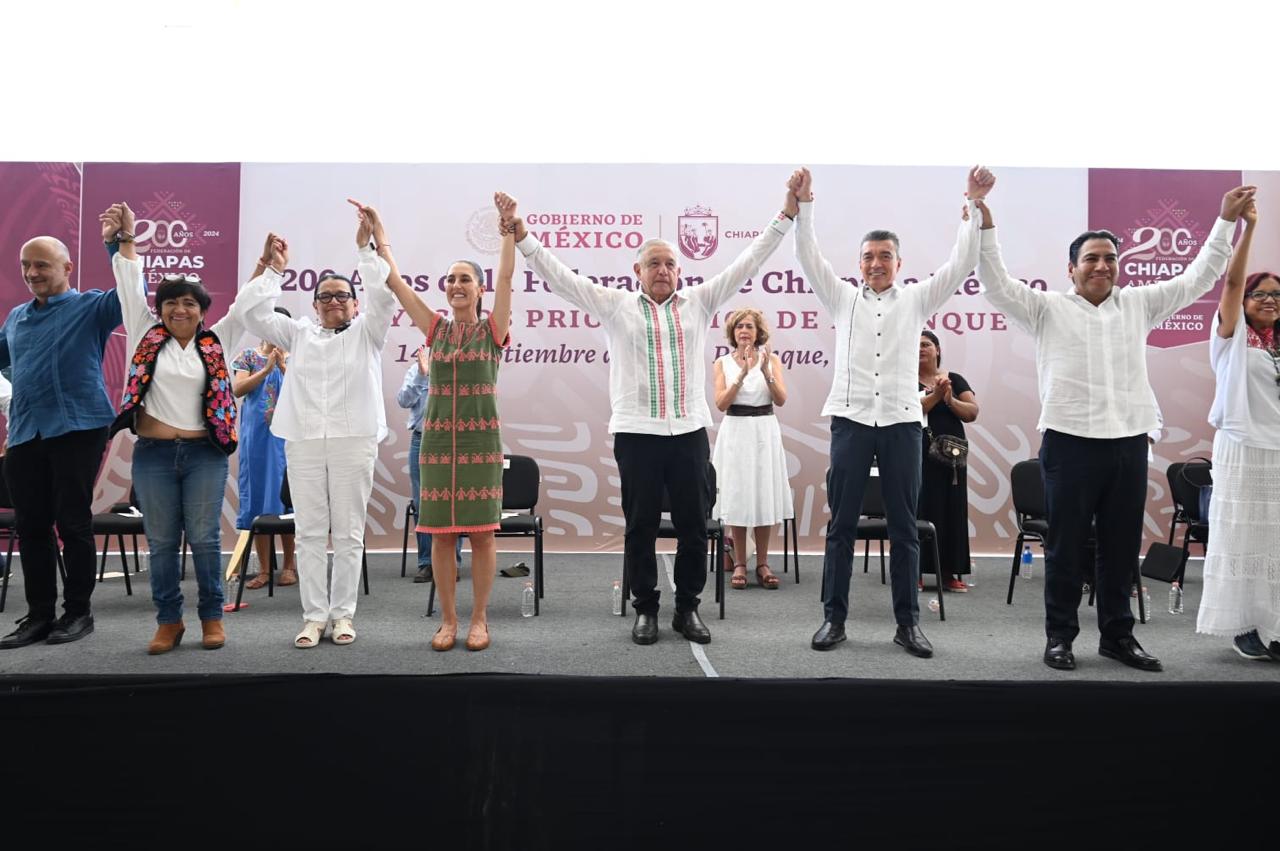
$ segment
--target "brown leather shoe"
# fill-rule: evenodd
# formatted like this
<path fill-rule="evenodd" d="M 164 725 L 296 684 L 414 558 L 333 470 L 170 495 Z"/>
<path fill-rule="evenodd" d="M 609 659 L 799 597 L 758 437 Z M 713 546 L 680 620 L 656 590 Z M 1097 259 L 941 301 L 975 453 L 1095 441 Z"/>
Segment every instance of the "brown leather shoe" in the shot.
<path fill-rule="evenodd" d="M 451 627 L 441 626 L 434 635 L 431 641 L 431 646 L 433 650 L 440 652 L 444 652 L 452 649 L 455 645 L 456 639 L 457 626 L 456 624 Z"/>
<path fill-rule="evenodd" d="M 156 631 L 155 635 L 148 646 L 148 655 L 159 655 L 171 651 L 180 643 L 185 630 L 185 625 L 180 622 L 172 624 L 159 624 Z"/>
<path fill-rule="evenodd" d="M 214 620 L 202 620 L 202 647 L 207 650 L 219 649 L 225 645 L 225 634 L 222 619 L 216 619 Z"/>

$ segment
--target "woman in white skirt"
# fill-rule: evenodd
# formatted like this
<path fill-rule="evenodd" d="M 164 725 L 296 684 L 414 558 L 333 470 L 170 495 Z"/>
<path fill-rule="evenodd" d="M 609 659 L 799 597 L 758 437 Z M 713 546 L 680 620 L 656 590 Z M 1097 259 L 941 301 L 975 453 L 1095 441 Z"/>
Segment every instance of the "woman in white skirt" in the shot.
<path fill-rule="evenodd" d="M 785 404 L 786 392 L 781 361 L 768 347 L 769 331 L 762 312 L 754 308 L 743 308 L 732 313 L 725 325 L 726 335 L 734 349 L 714 362 L 715 398 L 717 408 L 726 414 L 719 428 L 713 455 L 719 493 L 714 511 L 717 518 L 730 528 L 735 556 L 745 562 L 735 563 L 730 585 L 737 590 L 747 588 L 748 576 L 745 560 L 747 530 L 752 528 L 756 547 L 755 579 L 761 587 L 776 591 L 780 582 L 768 565 L 768 548 L 772 527 L 793 515 L 785 456 L 780 429 L 772 408 Z"/>
<path fill-rule="evenodd" d="M 1280 660 L 1280 487 L 1280 333 L 1280 276 L 1262 271 L 1245 278 L 1250 246 L 1257 221 L 1256 206 L 1242 214 L 1246 226 L 1230 262 L 1211 341 L 1210 355 L 1217 386 L 1209 421 L 1217 430 L 1213 444 L 1214 489 L 1209 512 L 1210 533 L 1204 569 L 1204 590 L 1197 621 L 1197 632 L 1232 637 L 1235 650 L 1249 660 Z"/>

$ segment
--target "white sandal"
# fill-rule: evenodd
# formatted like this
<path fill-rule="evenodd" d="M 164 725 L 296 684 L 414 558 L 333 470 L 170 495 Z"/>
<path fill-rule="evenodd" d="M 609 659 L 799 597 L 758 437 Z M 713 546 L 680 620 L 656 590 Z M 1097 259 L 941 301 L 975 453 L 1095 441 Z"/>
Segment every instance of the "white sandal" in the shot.
<path fill-rule="evenodd" d="M 327 626 L 325 622 L 305 620 L 303 629 L 299 633 L 294 640 L 294 647 L 301 649 L 311 649 L 318 645 L 319 641 L 322 637 Z"/>
<path fill-rule="evenodd" d="M 334 644 L 341 645 L 348 645 L 354 642 L 356 638 L 356 633 L 354 629 L 352 619 L 348 617 L 335 619 L 330 635 Z"/>

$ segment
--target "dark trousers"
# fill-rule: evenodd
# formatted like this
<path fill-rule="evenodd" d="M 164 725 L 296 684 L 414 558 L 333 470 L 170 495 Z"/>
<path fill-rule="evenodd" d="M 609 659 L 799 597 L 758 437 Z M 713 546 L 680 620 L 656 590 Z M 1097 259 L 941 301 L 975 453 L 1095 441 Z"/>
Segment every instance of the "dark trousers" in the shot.
<path fill-rule="evenodd" d="M 668 495 L 671 518 L 677 534 L 677 550 L 674 567 L 677 612 L 696 611 L 706 581 L 708 489 L 709 444 L 705 428 L 694 432 L 673 436 L 620 433 L 614 434 L 614 452 L 620 474 L 623 512 L 625 519 L 625 557 L 634 607 L 637 613 L 657 614 L 660 597 L 655 549 L 664 487 Z"/>
<path fill-rule="evenodd" d="M 67 433 L 50 439 L 38 438 L 8 449 L 3 468 L 14 507 L 28 613 L 34 619 L 53 619 L 57 601 L 56 553 L 57 537 L 61 537 L 66 574 L 63 609 L 68 617 L 88 613 L 95 582 L 95 547 L 92 532 L 92 501 L 94 485 L 107 441 L 106 427 Z"/>
<path fill-rule="evenodd" d="M 1140 552 L 1144 509 L 1147 491 L 1147 443 L 1144 435 L 1112 439 L 1090 439 L 1048 430 L 1044 434 L 1039 456 L 1044 481 L 1048 524 L 1045 577 L 1046 636 L 1071 641 L 1079 634 L 1078 610 L 1083 586 L 1095 565 L 1087 564 L 1087 543 L 1096 520 L 1096 607 L 1101 637 L 1112 640 L 1132 635 L 1134 620 L 1129 601 L 1131 580 Z"/>
<path fill-rule="evenodd" d="M 842 417 L 832 417 L 830 463 L 827 479 L 827 497 L 831 515 L 828 525 L 823 572 L 824 619 L 842 625 L 847 618 L 849 589 L 857 527 L 873 457 L 877 460 L 890 543 L 890 573 L 895 621 L 900 625 L 915 625 L 919 619 L 917 584 L 919 573 L 919 540 L 916 514 L 921 480 L 921 427 L 918 422 L 882 426 L 867 426 Z"/>

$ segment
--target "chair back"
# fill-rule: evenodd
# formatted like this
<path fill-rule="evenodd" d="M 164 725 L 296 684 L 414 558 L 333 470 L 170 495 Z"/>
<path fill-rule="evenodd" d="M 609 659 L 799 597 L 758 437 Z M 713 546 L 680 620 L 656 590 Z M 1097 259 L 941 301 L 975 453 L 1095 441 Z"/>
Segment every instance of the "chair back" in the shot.
<path fill-rule="evenodd" d="M 286 470 L 282 476 L 282 482 L 280 492 L 280 499 L 284 507 L 284 513 L 288 514 L 293 512 L 293 507 L 291 497 L 289 482 Z"/>
<path fill-rule="evenodd" d="M 1037 519 L 1045 519 L 1047 515 L 1043 478 L 1038 460 L 1032 459 L 1019 462 L 1011 469 L 1011 482 L 1012 496 L 1015 512 L 1021 517 Z"/>
<path fill-rule="evenodd" d="M 707 517 L 711 518 L 717 494 L 717 480 L 714 465 L 708 460 L 707 465 Z M 670 514 L 671 509 L 669 495 L 665 486 L 662 492 L 661 513 Z"/>
<path fill-rule="evenodd" d="M 529 456 L 517 455 L 505 455 L 506 464 L 503 471 L 502 480 L 503 493 L 502 509 L 534 511 L 539 498 L 541 476 L 537 462 Z"/>
<path fill-rule="evenodd" d="M 1190 461 L 1188 462 L 1175 462 L 1169 465 L 1166 472 L 1169 487 L 1176 514 L 1195 524 L 1206 524 L 1209 518 L 1201 516 L 1200 503 L 1200 488 L 1212 484 L 1211 464 L 1203 461 Z"/>

